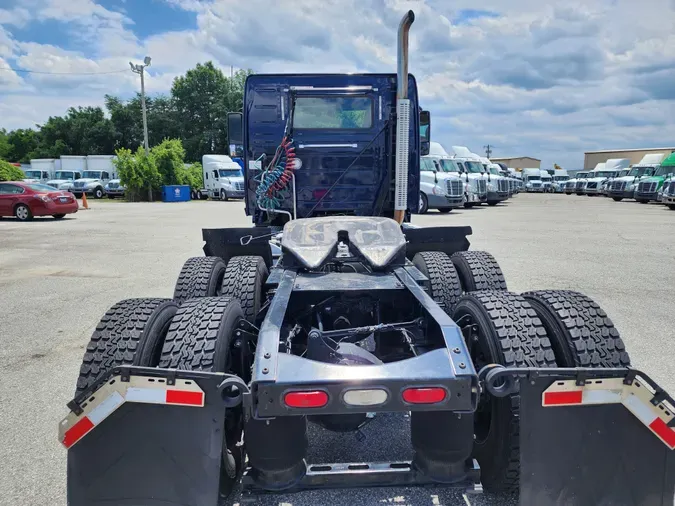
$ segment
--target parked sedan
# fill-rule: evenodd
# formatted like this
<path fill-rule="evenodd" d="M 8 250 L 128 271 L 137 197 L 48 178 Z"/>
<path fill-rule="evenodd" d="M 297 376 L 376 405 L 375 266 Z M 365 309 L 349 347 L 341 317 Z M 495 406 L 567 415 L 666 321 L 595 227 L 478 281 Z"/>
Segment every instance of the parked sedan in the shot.
<path fill-rule="evenodd" d="M 113 179 L 106 184 L 104 188 L 106 194 L 109 199 L 113 199 L 118 196 L 120 197 L 124 196 L 126 188 L 123 184 L 122 186 L 120 179 Z"/>
<path fill-rule="evenodd" d="M 31 220 L 35 216 L 52 216 L 56 219 L 61 219 L 67 214 L 77 213 L 79 206 L 73 194 L 66 191 L 59 191 L 47 185 L 38 183 L 12 182 L 0 182 L 0 216 L 14 216 L 21 221 Z"/>

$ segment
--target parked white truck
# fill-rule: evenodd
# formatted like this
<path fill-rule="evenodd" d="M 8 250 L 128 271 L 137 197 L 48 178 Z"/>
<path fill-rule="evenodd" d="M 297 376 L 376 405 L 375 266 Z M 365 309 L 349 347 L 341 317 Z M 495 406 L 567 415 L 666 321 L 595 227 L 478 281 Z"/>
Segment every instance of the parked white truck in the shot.
<path fill-rule="evenodd" d="M 521 173 L 523 184 L 526 192 L 543 192 L 541 177 L 541 173 L 540 169 L 536 168 L 524 168 Z"/>
<path fill-rule="evenodd" d="M 550 192 L 552 191 L 552 187 L 553 179 L 551 174 L 546 170 L 540 169 L 540 175 L 542 183 L 542 191 L 545 192 Z"/>
<path fill-rule="evenodd" d="M 488 192 L 487 199 L 487 204 L 491 206 L 497 205 L 498 203 L 508 199 L 509 195 L 509 187 L 508 180 L 501 175 L 501 167 L 497 164 L 492 163 L 488 158 L 472 153 L 473 156 L 479 160 L 483 166 L 485 174 L 487 178 L 487 188 Z"/>
<path fill-rule="evenodd" d="M 471 207 L 487 200 L 487 183 L 483 184 L 477 181 L 482 178 L 483 169 L 481 164 L 475 161 L 467 166 L 464 162 L 471 153 L 467 148 L 463 147 L 453 146 L 451 153 L 447 152 L 439 142 L 431 142 L 429 156 L 439 161 L 444 172 L 452 177 L 460 180 L 462 184 L 463 194 L 463 203 L 464 207 Z M 454 194 L 455 190 L 453 188 L 452 193 L 452 197 L 456 197 Z"/>
<path fill-rule="evenodd" d="M 52 158 L 47 159 L 30 159 L 30 169 L 24 171 L 25 175 L 24 182 L 37 183 L 45 183 L 54 177 L 54 174 L 57 169 L 56 164 L 57 160 Z"/>
<path fill-rule="evenodd" d="M 603 184 L 617 176 L 620 170 L 630 165 L 628 159 L 610 159 L 603 163 L 599 163 L 594 170 L 589 173 L 585 181 L 584 189 L 584 193 L 589 196 L 598 195 L 602 193 L 602 188 Z"/>
<path fill-rule="evenodd" d="M 209 154 L 202 157 L 202 162 L 204 181 L 204 185 L 209 197 L 216 199 L 227 200 L 230 198 L 244 198 L 245 194 L 245 185 L 243 176 L 240 165 L 235 162 L 227 155 Z"/>
<path fill-rule="evenodd" d="M 60 158 L 61 164 L 61 168 L 54 173 L 53 179 L 48 180 L 46 184 L 60 190 L 71 191 L 75 180 L 82 178 L 82 174 L 87 168 L 87 156 L 70 156 L 62 155 Z"/>
<path fill-rule="evenodd" d="M 445 150 L 437 143 L 430 143 L 439 145 L 433 150 L 436 154 L 430 154 L 420 158 L 420 199 L 418 213 L 423 215 L 430 209 L 438 209 L 440 213 L 445 213 L 464 204 L 464 184 L 459 175 L 457 165 L 447 157 Z"/>
<path fill-rule="evenodd" d="M 487 201 L 487 179 L 484 168 L 479 158 L 470 151 L 467 147 L 461 146 L 452 146 L 450 157 L 456 164 L 460 175 L 465 185 L 465 201 L 464 206 L 468 208 L 475 206 Z"/>
<path fill-rule="evenodd" d="M 635 198 L 635 191 L 641 180 L 648 178 L 654 175 L 666 153 L 657 153 L 644 155 L 640 162 L 632 166 L 627 176 L 619 177 L 615 178 L 609 187 L 607 194 L 617 202 L 626 199 L 631 199 Z"/>
<path fill-rule="evenodd" d="M 91 195 L 97 199 L 102 199 L 105 195 L 105 187 L 111 179 L 115 179 L 117 176 L 113 162 L 115 155 L 88 155 L 86 161 L 87 169 L 82 172 L 81 178 L 75 180 L 70 191 L 79 197 L 83 194 Z"/>
<path fill-rule="evenodd" d="M 509 179 L 501 174 L 501 167 L 497 164 L 491 162 L 487 164 L 486 171 L 488 178 L 488 192 L 487 201 L 488 205 L 493 206 L 508 199 L 512 193 L 509 181 Z"/>
<path fill-rule="evenodd" d="M 552 177 L 551 191 L 555 193 L 560 193 L 564 192 L 566 188 L 567 182 L 570 178 L 568 172 L 564 169 L 556 169 Z"/>

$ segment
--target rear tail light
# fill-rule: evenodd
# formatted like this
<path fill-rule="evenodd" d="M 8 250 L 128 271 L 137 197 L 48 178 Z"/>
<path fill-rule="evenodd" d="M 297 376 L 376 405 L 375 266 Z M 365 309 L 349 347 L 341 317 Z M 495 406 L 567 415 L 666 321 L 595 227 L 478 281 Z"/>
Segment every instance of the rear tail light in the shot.
<path fill-rule="evenodd" d="M 346 404 L 356 406 L 365 406 L 380 405 L 387 401 L 388 393 L 382 389 L 364 389 L 362 390 L 350 390 L 344 393 L 343 399 Z"/>
<path fill-rule="evenodd" d="M 408 388 L 403 391 L 402 396 L 404 401 L 411 404 L 433 404 L 441 402 L 446 399 L 446 389 L 439 387 L 423 387 L 421 388 Z"/>
<path fill-rule="evenodd" d="M 324 195 L 329 191 L 325 189 L 321 189 L 323 190 L 314 190 L 313 193 L 313 198 L 316 200 L 318 200 L 324 197 Z"/>
<path fill-rule="evenodd" d="M 35 194 L 34 197 L 44 202 L 50 202 L 51 200 L 49 196 L 48 195 L 40 194 Z"/>
<path fill-rule="evenodd" d="M 318 390 L 312 391 L 299 391 L 289 392 L 284 395 L 284 402 L 288 407 L 295 408 L 317 408 L 325 406 L 328 402 L 328 395 L 325 391 Z"/>

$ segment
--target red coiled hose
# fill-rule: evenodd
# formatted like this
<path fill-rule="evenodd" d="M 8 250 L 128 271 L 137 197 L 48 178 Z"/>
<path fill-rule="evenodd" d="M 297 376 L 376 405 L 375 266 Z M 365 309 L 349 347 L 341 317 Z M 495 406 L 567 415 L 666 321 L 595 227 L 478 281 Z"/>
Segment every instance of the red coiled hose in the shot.
<path fill-rule="evenodd" d="M 282 173 L 279 177 L 276 182 L 271 185 L 267 192 L 267 196 L 271 197 L 276 192 L 283 190 L 288 185 L 292 178 L 295 167 L 295 162 L 296 156 L 294 147 L 292 147 L 292 140 L 284 138 L 280 145 L 284 152 L 280 160 L 284 164 Z"/>

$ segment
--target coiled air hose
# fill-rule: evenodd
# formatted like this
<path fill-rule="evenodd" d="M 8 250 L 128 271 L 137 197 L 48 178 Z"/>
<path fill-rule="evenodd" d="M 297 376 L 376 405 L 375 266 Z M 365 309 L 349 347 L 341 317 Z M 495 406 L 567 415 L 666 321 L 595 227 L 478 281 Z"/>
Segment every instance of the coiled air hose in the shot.
<path fill-rule="evenodd" d="M 259 184 L 256 190 L 256 197 L 258 206 L 263 209 L 275 210 L 281 207 L 282 202 L 288 195 L 286 190 L 295 170 L 295 160 L 296 156 L 292 139 L 284 137 L 277 149 L 273 159 L 268 166 L 256 180 Z"/>

